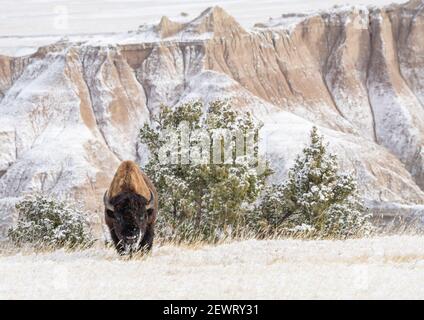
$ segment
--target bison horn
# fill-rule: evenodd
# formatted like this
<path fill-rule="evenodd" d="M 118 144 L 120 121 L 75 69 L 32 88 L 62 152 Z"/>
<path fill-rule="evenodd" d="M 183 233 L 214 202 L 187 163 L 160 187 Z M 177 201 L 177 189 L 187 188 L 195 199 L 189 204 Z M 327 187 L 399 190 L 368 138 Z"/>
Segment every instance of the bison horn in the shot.
<path fill-rule="evenodd" d="M 104 195 L 104 202 L 105 208 L 111 211 L 114 211 L 114 207 L 111 205 L 109 201 L 108 191 L 107 189 Z"/>
<path fill-rule="evenodd" d="M 146 205 L 146 209 L 152 209 L 154 206 L 154 196 L 151 190 L 150 191 L 150 199 L 148 203 Z"/>

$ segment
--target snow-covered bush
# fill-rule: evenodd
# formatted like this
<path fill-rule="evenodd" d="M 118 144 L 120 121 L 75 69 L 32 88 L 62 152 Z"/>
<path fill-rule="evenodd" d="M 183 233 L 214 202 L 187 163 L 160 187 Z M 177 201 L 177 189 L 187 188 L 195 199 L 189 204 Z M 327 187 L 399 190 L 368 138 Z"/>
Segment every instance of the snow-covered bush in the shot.
<path fill-rule="evenodd" d="M 268 168 L 262 171 L 255 170 L 257 164 L 255 152 L 240 151 L 236 152 L 236 139 L 232 133 L 242 133 L 242 140 L 251 138 L 256 142 L 259 126 L 248 113 L 239 114 L 226 102 L 217 101 L 210 104 L 205 112 L 201 101 L 184 104 L 173 110 L 164 106 L 157 119 L 155 128 L 145 124 L 140 133 L 141 142 L 148 146 L 151 156 L 145 172 L 153 179 L 159 193 L 160 213 L 158 220 L 157 233 L 161 239 L 180 241 L 188 241 L 201 240 L 214 241 L 243 232 L 247 225 L 246 217 L 257 199 L 264 185 L 264 179 L 271 173 Z M 164 155 L 168 156 L 173 161 L 163 162 Z M 216 153 L 222 162 L 216 160 Z"/>
<path fill-rule="evenodd" d="M 18 212 L 18 218 L 17 225 L 9 229 L 8 234 L 9 239 L 16 245 L 29 245 L 37 247 L 59 248 L 64 247 L 68 248 L 85 247 L 92 245 L 94 240 L 89 227 L 88 213 L 77 208 L 72 204 L 66 201 L 61 201 L 42 195 L 31 195 L 16 204 L 16 208 Z"/>
<path fill-rule="evenodd" d="M 336 156 L 328 152 L 326 145 L 314 126 L 311 132 L 310 143 L 297 158 L 294 165 L 288 172 L 288 180 L 278 185 L 273 185 L 266 188 L 259 210 L 259 216 L 255 224 L 264 228 L 271 232 L 277 231 L 292 234 L 300 234 L 306 236 L 342 238 L 367 234 L 373 229 L 369 220 L 370 216 L 366 211 L 359 199 L 355 178 L 350 174 L 339 174 Z"/>

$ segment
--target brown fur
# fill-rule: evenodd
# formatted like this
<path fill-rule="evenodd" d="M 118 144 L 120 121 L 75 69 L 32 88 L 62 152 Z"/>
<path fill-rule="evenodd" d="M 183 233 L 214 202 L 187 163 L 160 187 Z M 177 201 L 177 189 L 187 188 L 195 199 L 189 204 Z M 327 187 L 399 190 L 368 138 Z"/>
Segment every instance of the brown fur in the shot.
<path fill-rule="evenodd" d="M 112 198 L 121 192 L 132 192 L 140 195 L 144 197 L 148 200 L 150 200 L 150 189 L 146 181 L 146 179 L 154 190 L 153 185 L 147 177 L 141 170 L 135 162 L 131 161 L 123 161 L 118 168 L 111 183 L 108 193 L 109 197 Z"/>

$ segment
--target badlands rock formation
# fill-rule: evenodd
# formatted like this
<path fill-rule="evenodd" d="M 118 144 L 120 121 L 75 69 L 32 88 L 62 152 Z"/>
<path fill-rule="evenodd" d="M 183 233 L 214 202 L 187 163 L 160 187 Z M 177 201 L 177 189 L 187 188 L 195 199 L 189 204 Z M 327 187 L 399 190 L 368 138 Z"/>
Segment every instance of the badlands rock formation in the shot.
<path fill-rule="evenodd" d="M 363 195 L 376 212 L 384 212 L 384 207 L 399 208 L 399 214 L 422 210 L 424 198 L 424 5 L 422 1 L 413 0 L 405 4 L 379 8 L 355 7 L 339 8 L 310 15 L 292 14 L 257 25 L 251 30 L 245 30 L 229 15 L 218 7 L 208 9 L 192 21 L 174 22 L 165 17 L 155 26 L 144 26 L 128 34 L 97 39 L 87 38 L 70 39 L 41 48 L 33 55 L 21 57 L 0 57 L 0 223 L 3 229 L 13 221 L 13 203 L 26 193 L 41 191 L 76 199 L 94 213 L 94 217 L 100 217 L 102 195 L 119 162 L 124 159 L 135 159 L 144 164 L 147 157 L 145 147 L 137 143 L 138 130 L 158 109 L 161 103 L 173 106 L 195 99 L 211 100 L 229 98 L 236 109 L 250 111 L 265 124 L 268 156 L 277 172 L 275 179 L 282 178 L 306 140 L 311 126 L 316 123 L 338 154 L 343 168 L 353 170 L 358 177 Z"/>

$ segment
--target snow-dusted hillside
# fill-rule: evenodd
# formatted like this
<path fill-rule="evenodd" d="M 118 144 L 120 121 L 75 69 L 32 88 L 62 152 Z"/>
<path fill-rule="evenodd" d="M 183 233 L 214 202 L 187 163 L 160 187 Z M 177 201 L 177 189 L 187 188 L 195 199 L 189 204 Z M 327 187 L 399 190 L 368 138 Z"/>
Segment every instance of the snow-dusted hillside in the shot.
<path fill-rule="evenodd" d="M 265 123 L 263 137 L 266 141 L 266 151 L 276 173 L 273 180 L 282 179 L 306 140 L 311 126 L 317 125 L 338 155 L 343 169 L 353 170 L 358 178 L 361 193 L 377 212 L 384 213 L 385 208 L 399 208 L 400 213 L 422 214 L 424 199 L 424 111 L 423 106 L 424 84 L 421 72 L 424 68 L 423 0 L 413 0 L 405 4 L 380 8 L 361 6 L 350 6 L 300 15 L 282 15 L 248 30 L 221 7 L 206 8 L 200 15 L 174 21 L 164 16 L 158 24 L 146 24 L 131 32 L 97 36 L 77 35 L 38 49 L 35 53 L 20 57 L 0 56 L 0 237 L 13 221 L 13 203 L 25 194 L 40 191 L 59 196 L 70 196 L 83 203 L 95 215 L 102 211 L 101 198 L 120 160 L 133 159 L 143 164 L 146 160 L 145 147 L 136 142 L 139 128 L 155 114 L 162 103 L 174 106 L 197 98 L 207 102 L 217 98 L 230 99 L 235 109 L 250 112 Z M 97 229 L 100 234 L 101 222 L 98 218 Z M 278 13 L 276 2 L 271 2 L 274 9 Z"/>
<path fill-rule="evenodd" d="M 279 299 L 289 298 L 294 299 L 308 298 L 315 299 L 360 299 L 371 298 L 394 299 L 424 299 L 424 238 L 412 236 L 398 236 L 344 241 L 306 241 L 294 240 L 246 241 L 214 246 L 187 248 L 168 246 L 155 248 L 152 257 L 127 261 L 119 258 L 114 251 L 97 248 L 82 252 L 68 253 L 60 251 L 43 254 L 21 253 L 17 255 L 0 255 L 0 299 L 57 299 L 61 298 L 82 299 Z"/>
<path fill-rule="evenodd" d="M 320 1 L 304 0 L 295 1 L 289 0 L 268 0 L 259 2 L 252 0 L 181 0 L 177 1 L 169 0 L 119 0 L 114 1 L 94 0 L 79 1 L 75 0 L 45 0 L 41 1 L 27 0 L 16 1 L 10 0 L 2 0 L 2 4 L 9 9 L 3 13 L 0 22 L 0 36 L 28 36 L 52 34 L 60 35 L 67 34 L 83 34 L 118 32 L 124 32 L 134 29 L 143 23 L 157 23 L 162 16 L 167 16 L 174 20 L 188 20 L 194 18 L 201 11 L 208 7 L 219 5 L 231 14 L 246 28 L 252 27 L 256 23 L 284 13 L 299 12 L 309 12 L 319 10 L 327 10 L 333 6 L 366 4 L 379 6 L 405 2 L 404 0 L 324 0 Z"/>
<path fill-rule="evenodd" d="M 8 9 L 2 13 L 0 21 L 0 54 L 18 56 L 32 53 L 36 51 L 38 47 L 54 43 L 64 37 L 78 38 L 84 35 L 88 35 L 93 39 L 117 37 L 122 38 L 121 33 L 136 29 L 143 24 L 157 24 L 163 15 L 177 21 L 188 21 L 197 16 L 199 12 L 208 7 L 219 5 L 232 15 L 246 28 L 251 28 L 254 24 L 272 19 L 269 23 L 274 24 L 278 21 L 281 14 L 300 13 L 309 13 L 319 10 L 328 10 L 333 6 L 358 5 L 371 5 L 380 6 L 392 3 L 402 3 L 406 0 L 323 0 L 319 1 L 307 0 L 294 1 L 290 0 L 269 0 L 265 1 L 245 0 L 184 0 L 180 1 L 164 0 L 120 0 L 115 1 L 93 0 L 80 1 L 72 0 L 45 0 L 41 1 L 25 0 L 18 1 L 8 0 L 3 0 L 1 4 Z"/>

